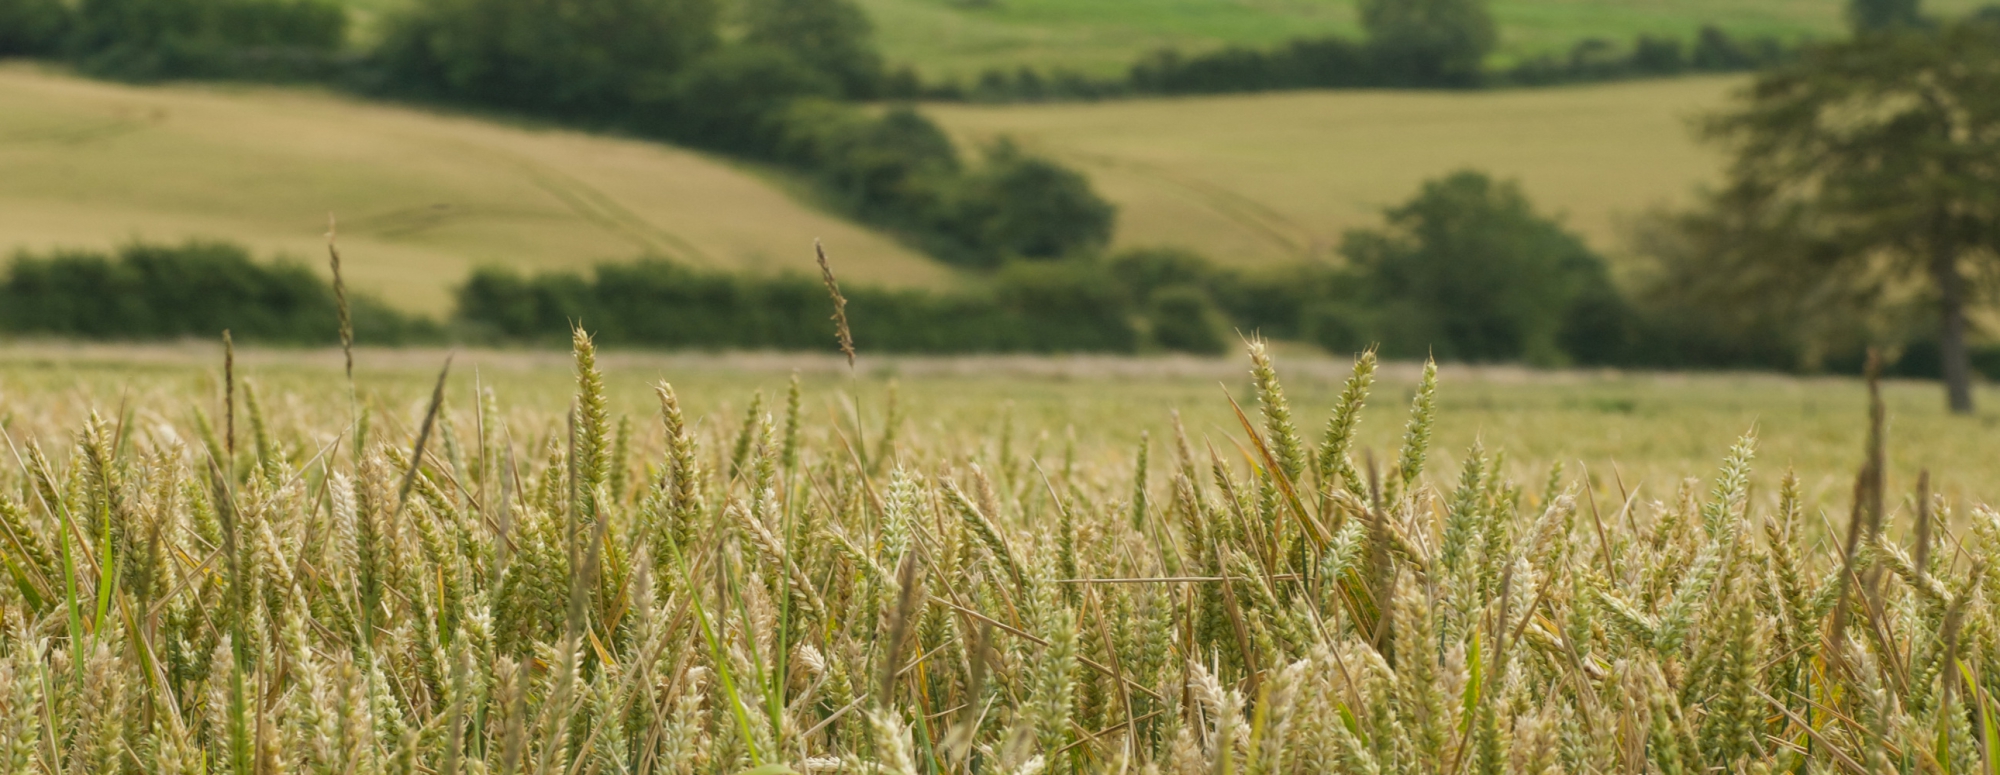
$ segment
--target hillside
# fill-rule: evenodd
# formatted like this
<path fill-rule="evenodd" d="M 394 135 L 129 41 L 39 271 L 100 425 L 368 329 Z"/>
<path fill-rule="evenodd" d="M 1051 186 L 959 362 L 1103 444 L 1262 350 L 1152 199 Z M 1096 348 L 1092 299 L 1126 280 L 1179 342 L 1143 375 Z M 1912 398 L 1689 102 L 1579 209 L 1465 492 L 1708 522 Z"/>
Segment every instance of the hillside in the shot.
<path fill-rule="evenodd" d="M 497 263 L 530 268 L 568 268 L 644 254 L 665 255 L 698 266 L 759 271 L 812 270 L 810 241 L 823 237 L 839 257 L 844 277 L 861 282 L 927 286 L 952 283 L 950 271 L 882 235 L 806 207 L 766 180 L 713 158 L 653 143 L 509 126 L 297 90 L 236 87 L 134 87 L 80 79 L 23 66 L 0 67 L 0 255 L 21 247 L 102 246 L 133 238 L 164 240 L 207 235 L 246 243 L 262 253 L 283 252 L 319 263 L 328 211 L 337 214 L 351 282 L 412 310 L 444 311 L 449 288 L 477 264 Z"/>
<path fill-rule="evenodd" d="M 938 105 L 927 110 L 953 133 L 976 144 L 1009 134 L 1023 145 L 1080 167 L 1120 209 L 1119 245 L 1184 245 L 1228 263 L 1253 264 L 1329 256 L 1345 230 L 1378 224 L 1382 208 L 1408 198 L 1423 180 L 1467 166 L 1520 180 L 1539 208 L 1560 214 L 1600 250 L 1615 252 L 1622 242 L 1621 220 L 1656 205 L 1680 202 L 1719 171 L 1720 155 L 1692 138 L 1690 119 L 1721 106 L 1740 78 L 1682 79 L 1581 87 L 1465 93 L 1365 91 L 1317 92 L 1005 107 Z"/>
<path fill-rule="evenodd" d="M 891 61 L 912 63 L 928 76 L 968 78 L 989 67 L 1069 68 L 1096 74 L 1121 73 L 1137 57 L 1165 45 L 1198 51 L 1230 44 L 1269 46 L 1298 36 L 1359 33 L 1355 0 L 939 0 L 858 0 L 876 22 L 881 47 Z M 1841 0 L 1492 0 L 1491 7 L 1501 29 L 1503 60 L 1565 51 L 1578 40 L 1596 36 L 1626 42 L 1641 32 L 1690 39 L 1702 24 L 1712 23 L 1741 36 L 1771 35 L 1786 39 L 1845 34 Z M 1924 4 L 1930 13 L 1956 14 L 1978 6 L 1987 0 L 1930 0 Z"/>

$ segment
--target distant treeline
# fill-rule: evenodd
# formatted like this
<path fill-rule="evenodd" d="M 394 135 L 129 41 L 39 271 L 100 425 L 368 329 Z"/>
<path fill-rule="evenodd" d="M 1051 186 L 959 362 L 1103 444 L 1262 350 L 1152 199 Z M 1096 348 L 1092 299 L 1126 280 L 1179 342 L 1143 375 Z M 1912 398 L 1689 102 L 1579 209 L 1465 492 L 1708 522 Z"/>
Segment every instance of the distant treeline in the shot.
<path fill-rule="evenodd" d="M 1648 279 L 1632 293 L 1611 282 L 1604 260 L 1559 224 L 1535 211 L 1517 185 L 1467 171 L 1429 182 L 1407 202 L 1386 212 L 1382 227 L 1349 232 L 1340 245 L 1341 262 L 1250 268 L 1223 267 L 1182 249 L 1142 249 L 1048 261 L 1012 261 L 968 288 L 948 292 L 844 286 L 855 342 L 864 351 L 883 353 L 1223 352 L 1243 333 L 1315 344 L 1334 354 L 1375 346 L 1389 358 L 1672 369 L 1705 368 L 1859 371 L 1863 345 L 1827 350 L 1773 322 L 1747 326 L 1721 322 L 1708 302 L 1669 290 L 1677 278 Z M 695 269 L 658 258 L 528 275 L 498 266 L 478 269 L 454 291 L 456 306 L 443 323 L 396 311 L 367 296 L 352 296 L 358 340 L 379 345 L 448 341 L 484 345 L 563 346 L 571 322 L 580 322 L 607 344 L 636 348 L 831 351 L 831 299 L 818 277 L 795 274 L 760 276 Z M 253 262 L 243 248 L 193 241 L 178 246 L 130 245 L 111 253 L 76 251 L 18 255 L 0 278 L 0 332 L 90 339 L 151 340 L 212 336 L 226 327 L 240 340 L 302 345 L 331 344 L 337 335 L 335 298 L 327 281 L 297 262 Z M 1937 337 L 1917 328 L 1890 347 L 1892 375 L 1934 378 L 1938 367 Z M 2000 379 L 2000 348 L 1984 348 L 1974 355 L 1979 371 Z"/>
<path fill-rule="evenodd" d="M 1030 67 L 988 69 L 970 83 L 947 81 L 924 86 L 922 96 L 927 99 L 990 102 L 1089 100 L 1145 95 L 1193 95 L 1324 88 L 1456 88 L 1552 85 L 1693 74 L 1753 71 L 1791 59 L 1797 49 L 1769 36 L 1742 40 L 1713 25 L 1703 26 L 1692 42 L 1656 35 L 1640 35 L 1627 45 L 1595 36 L 1576 42 L 1566 56 L 1544 55 L 1522 60 L 1506 68 L 1483 70 L 1474 78 L 1411 65 L 1408 56 L 1388 56 L 1362 41 L 1336 36 L 1302 38 L 1268 49 L 1233 46 L 1192 55 L 1173 48 L 1161 49 L 1134 63 L 1122 77 L 1095 77 L 1064 70 L 1043 71 Z"/>

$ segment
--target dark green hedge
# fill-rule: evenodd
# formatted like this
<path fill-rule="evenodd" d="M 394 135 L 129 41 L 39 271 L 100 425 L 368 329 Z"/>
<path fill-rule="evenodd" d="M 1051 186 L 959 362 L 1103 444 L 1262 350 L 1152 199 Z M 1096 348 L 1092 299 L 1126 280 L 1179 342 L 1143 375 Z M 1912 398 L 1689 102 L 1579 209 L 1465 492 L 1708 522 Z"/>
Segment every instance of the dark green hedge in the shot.
<path fill-rule="evenodd" d="M 284 344 L 326 344 L 338 341 L 337 308 L 330 284 L 302 265 L 283 261 L 257 263 L 242 247 L 218 242 L 193 241 L 177 245 L 130 244 L 111 253 L 71 250 L 15 255 L 0 286 L 0 332 L 104 340 L 161 340 L 214 337 L 227 328 L 237 340 Z M 370 344 L 398 344 L 441 337 L 435 325 L 395 311 L 370 296 L 351 297 L 357 340 Z"/>
<path fill-rule="evenodd" d="M 660 260 L 600 264 L 588 275 L 558 272 L 526 276 L 505 268 L 478 269 L 458 291 L 456 318 L 472 335 L 505 341 L 560 343 L 572 320 L 593 331 L 605 344 L 707 350 L 752 349 L 833 350 L 832 300 L 818 279 L 794 275 L 760 278 L 697 270 Z M 1091 263 L 1052 262 L 1013 265 L 995 275 L 991 292 L 946 294 L 865 287 L 844 288 L 855 345 L 865 351 L 920 353 L 979 352 L 1133 352 L 1142 346 L 1139 315 L 1122 291 Z"/>
<path fill-rule="evenodd" d="M 1134 62 L 1123 77 L 1101 78 L 1063 71 L 1044 72 L 1031 67 L 987 70 L 969 84 L 941 83 L 924 88 L 924 95 L 934 99 L 1001 102 L 1104 99 L 1118 96 L 1218 94 L 1296 89 L 1363 88 L 1463 88 L 1477 86 L 1535 86 L 1671 76 L 1695 72 L 1721 73 L 1749 71 L 1788 60 L 1796 51 L 1774 38 L 1741 39 L 1713 25 L 1703 27 L 1691 42 L 1659 35 L 1639 35 L 1628 45 L 1597 37 L 1580 40 L 1564 56 L 1546 55 L 1526 59 L 1508 67 L 1488 70 L 1475 79 L 1440 79 L 1408 68 L 1400 58 L 1385 58 L 1363 41 L 1336 36 L 1301 38 L 1267 49 L 1234 46 L 1193 54 L 1170 48 L 1159 49 Z"/>

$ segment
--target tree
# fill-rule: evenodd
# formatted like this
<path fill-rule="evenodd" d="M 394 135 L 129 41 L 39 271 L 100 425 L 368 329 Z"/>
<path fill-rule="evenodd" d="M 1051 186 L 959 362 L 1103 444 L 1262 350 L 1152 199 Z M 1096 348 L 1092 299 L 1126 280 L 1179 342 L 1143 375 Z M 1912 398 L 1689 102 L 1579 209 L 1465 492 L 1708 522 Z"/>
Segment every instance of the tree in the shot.
<path fill-rule="evenodd" d="M 1848 10 L 1849 22 L 1857 33 L 1862 33 L 1890 29 L 1918 27 L 1921 23 L 1921 0 L 1850 0 Z"/>
<path fill-rule="evenodd" d="M 83 70 L 97 74 L 139 79 L 169 76 L 249 75 L 267 77 L 282 74 L 280 53 L 291 59 L 326 59 L 339 50 L 346 40 L 347 10 L 332 0 L 82 0 L 76 4 L 65 46 Z"/>
<path fill-rule="evenodd" d="M 393 88 L 491 105 L 567 116 L 600 118 L 624 112 L 639 86 L 667 79 L 717 44 L 716 0 L 422 0 L 393 20 L 377 55 Z"/>
<path fill-rule="evenodd" d="M 869 99 L 878 95 L 884 76 L 883 60 L 872 42 L 873 27 L 866 14 L 849 0 L 750 0 L 745 7 L 747 22 L 746 42 L 783 50 L 808 66 L 834 79 L 848 98 Z"/>
<path fill-rule="evenodd" d="M 1348 306 L 1361 320 L 1339 321 L 1378 340 L 1390 355 L 1419 356 L 1430 350 L 1440 357 L 1476 361 L 1521 360 L 1546 364 L 1567 360 L 1562 346 L 1573 303 L 1591 291 L 1609 287 L 1602 261 L 1577 238 L 1535 211 L 1518 185 L 1468 170 L 1427 182 L 1411 201 L 1387 211 L 1388 229 L 1349 231 L 1340 247 L 1362 283 L 1364 304 Z"/>
<path fill-rule="evenodd" d="M 1084 175 L 1049 160 L 1025 154 L 1012 144 L 1004 141 L 989 150 L 984 164 L 960 181 L 947 217 L 963 244 L 961 261 L 993 266 L 1009 258 L 1056 259 L 1100 249 L 1110 241 L 1115 221 L 1116 207 L 1100 198 Z"/>
<path fill-rule="evenodd" d="M 1736 110 L 1711 120 L 1705 131 L 1734 153 L 1727 186 L 1716 203 L 1740 213 L 1761 213 L 1745 239 L 1763 249 L 1721 252 L 1704 271 L 1733 284 L 1736 294 L 1768 304 L 1787 299 L 1843 300 L 1845 305 L 1816 305 L 1843 315 L 1882 311 L 1897 298 L 1914 294 L 1935 312 L 1944 379 L 1952 412 L 1972 412 L 1967 310 L 1984 282 L 1999 270 L 2000 224 L 2000 24 L 1963 22 L 1934 32 L 1887 32 L 1811 49 L 1801 60 L 1760 76 Z"/>
<path fill-rule="evenodd" d="M 55 53 L 59 47 L 61 38 L 69 22 L 69 12 L 62 0 L 0 0 L 0 58 L 22 55 L 35 56 Z"/>
<path fill-rule="evenodd" d="M 1437 86 L 1468 86 L 1478 82 L 1485 57 L 1494 49 L 1498 39 L 1495 24 L 1483 0 L 1363 0 L 1361 8 L 1362 20 L 1376 67 L 1389 79 L 1414 85 Z"/>

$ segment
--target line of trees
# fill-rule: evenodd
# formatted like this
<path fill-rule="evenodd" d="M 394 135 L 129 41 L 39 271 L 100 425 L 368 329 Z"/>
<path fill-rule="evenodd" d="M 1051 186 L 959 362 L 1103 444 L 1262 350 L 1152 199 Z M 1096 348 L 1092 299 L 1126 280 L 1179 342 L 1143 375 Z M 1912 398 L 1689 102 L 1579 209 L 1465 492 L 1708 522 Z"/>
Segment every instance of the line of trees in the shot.
<path fill-rule="evenodd" d="M 1340 246 L 1341 261 L 1258 268 L 1222 267 L 1183 249 L 1134 249 L 1103 256 L 1008 263 L 974 288 L 945 292 L 848 286 L 855 341 L 870 351 L 909 353 L 1030 352 L 1224 352 L 1241 331 L 1311 343 L 1338 354 L 1375 346 L 1387 357 L 1556 365 L 1857 371 L 1866 347 L 1882 337 L 1811 338 L 1804 307 L 1745 304 L 1743 295 L 1694 292 L 1690 286 L 1728 276 L 1708 255 L 1736 259 L 1772 248 L 1757 242 L 1729 249 L 1705 213 L 1658 225 L 1650 254 L 1680 257 L 1657 276 L 1641 278 L 1629 297 L 1612 282 L 1605 261 L 1559 222 L 1537 211 L 1517 184 L 1467 170 L 1428 181 L 1407 201 L 1386 210 L 1381 226 L 1348 232 Z M 799 274 L 756 276 L 695 269 L 657 258 L 530 275 L 497 266 L 478 269 L 455 290 L 455 309 L 443 323 L 398 312 L 363 294 L 353 316 L 363 343 L 437 342 L 562 346 L 571 322 L 581 321 L 610 345 L 688 349 L 830 350 L 830 300 L 818 278 Z M 209 336 L 226 327 L 246 341 L 307 345 L 332 343 L 336 310 L 330 286 L 310 269 L 291 261 L 254 262 L 241 247 L 209 242 L 128 246 L 111 253 L 72 251 L 18 255 L 0 278 L 0 332 L 93 339 L 149 340 Z M 1934 377 L 1947 350 L 1923 328 L 1894 341 L 1890 374 Z M 2000 378 L 2000 349 L 1969 347 L 1968 368 Z"/>
<path fill-rule="evenodd" d="M 1505 68 L 1468 71 L 1455 66 L 1414 67 L 1410 56 L 1389 57 L 1367 43 L 1337 36 L 1297 39 L 1266 50 L 1237 46 L 1192 55 L 1170 48 L 1158 50 L 1135 62 L 1124 76 L 1102 79 L 1062 70 L 1045 73 L 1032 67 L 987 70 L 968 86 L 947 82 L 926 87 L 924 95 L 933 99 L 990 102 L 1089 100 L 1139 95 L 1193 95 L 1322 88 L 1469 88 L 1483 86 L 1539 86 L 1701 73 L 1746 72 L 1788 61 L 1796 50 L 1775 38 L 1739 39 L 1714 26 L 1704 26 L 1691 43 L 1663 36 L 1639 35 L 1628 47 L 1595 36 L 1577 42 L 1565 56 L 1543 55 L 1523 60 Z"/>

